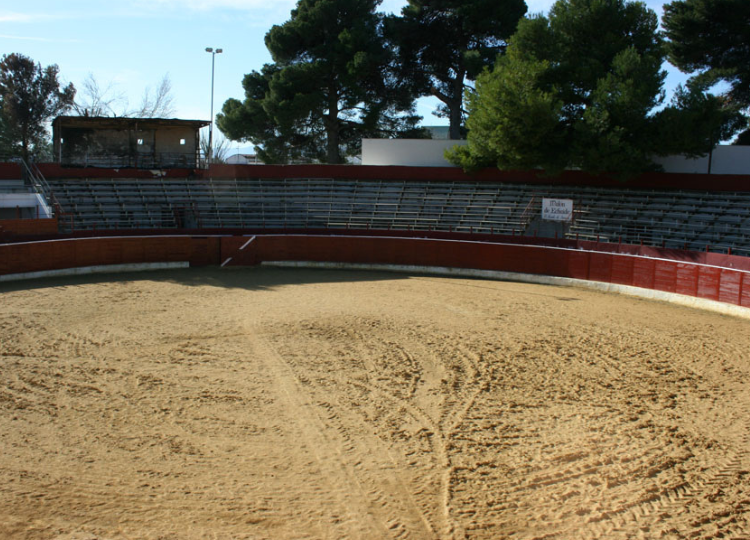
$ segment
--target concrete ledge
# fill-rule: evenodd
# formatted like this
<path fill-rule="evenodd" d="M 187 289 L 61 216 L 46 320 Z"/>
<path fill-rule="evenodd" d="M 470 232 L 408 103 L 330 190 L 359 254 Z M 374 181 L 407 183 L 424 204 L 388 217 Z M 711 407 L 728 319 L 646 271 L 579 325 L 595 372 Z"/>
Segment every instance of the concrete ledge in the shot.
<path fill-rule="evenodd" d="M 750 319 L 750 308 L 743 307 L 707 299 L 637 287 L 586 280 L 531 274 L 497 271 L 442 267 L 435 267 L 404 265 L 341 263 L 294 261 L 274 261 L 261 263 L 265 266 L 297 268 L 309 268 L 386 271 L 404 273 L 418 273 L 447 276 L 479 278 L 558 286 L 581 287 L 601 291 L 666 302 L 693 308 L 701 309 L 742 318 Z"/>
<path fill-rule="evenodd" d="M 72 268 L 15 274 L 0 275 L 0 283 L 14 281 L 35 279 L 64 276 L 71 276 L 108 273 L 149 271 L 171 269 L 179 269 L 189 267 L 189 262 L 163 262 L 159 263 L 139 263 L 93 266 Z"/>

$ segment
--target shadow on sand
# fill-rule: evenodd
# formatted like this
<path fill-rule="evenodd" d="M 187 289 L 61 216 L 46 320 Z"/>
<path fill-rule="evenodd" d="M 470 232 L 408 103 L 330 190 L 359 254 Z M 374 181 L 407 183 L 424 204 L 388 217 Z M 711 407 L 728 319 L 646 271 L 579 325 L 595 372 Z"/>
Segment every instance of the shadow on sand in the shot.
<path fill-rule="evenodd" d="M 568 295 L 549 294 L 507 287 L 506 281 L 469 277 L 455 277 L 437 276 L 427 273 L 404 273 L 384 270 L 292 268 L 274 267 L 244 267 L 222 268 L 208 267 L 132 272 L 118 272 L 72 276 L 50 277 L 0 283 L 0 294 L 9 292 L 38 290 L 50 288 L 59 289 L 97 284 L 118 283 L 134 283 L 143 281 L 172 283 L 190 287 L 213 287 L 254 291 L 269 291 L 291 285 L 388 281 L 415 279 L 445 283 L 449 282 L 456 286 L 481 288 L 501 294 L 510 293 L 554 298 L 561 301 L 577 301 L 581 299 Z M 557 289 L 556 285 L 545 285 L 540 287 Z M 560 290 L 570 289 L 560 286 Z"/>
<path fill-rule="evenodd" d="M 114 272 L 69 276 L 45 277 L 0 283 L 0 293 L 52 288 L 58 289 L 95 284 L 118 283 L 131 283 L 143 281 L 173 283 L 193 287 L 214 287 L 251 290 L 270 290 L 288 285 L 393 280 L 408 279 L 411 275 L 385 271 L 309 269 L 261 267 L 225 268 L 211 267 L 128 272 Z"/>

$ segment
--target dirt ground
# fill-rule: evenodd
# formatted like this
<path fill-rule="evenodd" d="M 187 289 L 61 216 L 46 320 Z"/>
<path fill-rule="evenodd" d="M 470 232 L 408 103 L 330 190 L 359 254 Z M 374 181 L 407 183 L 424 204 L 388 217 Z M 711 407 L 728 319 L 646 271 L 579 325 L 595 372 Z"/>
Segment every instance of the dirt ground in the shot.
<path fill-rule="evenodd" d="M 451 538 L 511 539 L 750 538 L 750 321 L 665 304 L 583 290 L 503 282 L 368 272 L 257 268 L 190 270 L 34 281 L 0 285 L 0 538 L 77 540 L 134 539 L 310 539 Z"/>

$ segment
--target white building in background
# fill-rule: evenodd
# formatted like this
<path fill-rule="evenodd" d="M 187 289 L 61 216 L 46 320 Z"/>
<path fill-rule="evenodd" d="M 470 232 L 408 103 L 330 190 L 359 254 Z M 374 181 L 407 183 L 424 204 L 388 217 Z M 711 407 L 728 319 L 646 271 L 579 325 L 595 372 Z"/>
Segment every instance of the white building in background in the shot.
<path fill-rule="evenodd" d="M 362 139 L 362 165 L 373 165 L 417 166 L 430 167 L 455 167 L 444 158 L 445 150 L 457 145 L 467 145 L 467 140 L 429 139 Z M 715 148 L 711 157 L 711 174 L 750 175 L 750 146 L 719 145 Z M 665 172 L 676 173 L 709 173 L 709 156 L 692 160 L 681 155 L 655 159 L 656 163 L 661 164 Z"/>
<path fill-rule="evenodd" d="M 223 161 L 227 164 L 238 165 L 247 165 L 262 164 L 262 163 L 255 154 L 244 154 L 238 153 L 228 157 Z"/>
<path fill-rule="evenodd" d="M 445 150 L 457 145 L 466 145 L 468 141 L 462 140 L 438 139 L 362 139 L 362 165 L 383 165 L 437 167 L 453 167 L 444 157 Z"/>
<path fill-rule="evenodd" d="M 682 173 L 709 173 L 709 160 L 711 161 L 710 174 L 725 174 L 729 175 L 742 174 L 750 174 L 750 146 L 718 145 L 713 151 L 711 156 L 694 159 L 690 159 L 683 156 L 671 156 L 655 159 L 656 162 L 664 167 L 665 172 Z"/>

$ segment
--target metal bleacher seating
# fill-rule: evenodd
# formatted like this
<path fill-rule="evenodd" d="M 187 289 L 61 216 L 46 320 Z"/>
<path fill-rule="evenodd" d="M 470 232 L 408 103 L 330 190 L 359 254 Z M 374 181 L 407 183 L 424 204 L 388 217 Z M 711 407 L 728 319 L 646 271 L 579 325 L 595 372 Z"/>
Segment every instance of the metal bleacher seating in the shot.
<path fill-rule="evenodd" d="M 272 178 L 194 179 L 154 178 L 150 179 L 52 179 L 48 182 L 64 211 L 61 226 L 76 229 L 209 228 L 297 229 L 328 228 L 426 230 L 512 234 L 524 234 L 533 219 L 539 218 L 542 197 L 574 199 L 574 221 L 565 233 L 568 238 L 653 245 L 698 250 L 710 249 L 750 256 L 750 193 L 699 192 L 520 184 L 512 183 L 306 178 Z"/>

